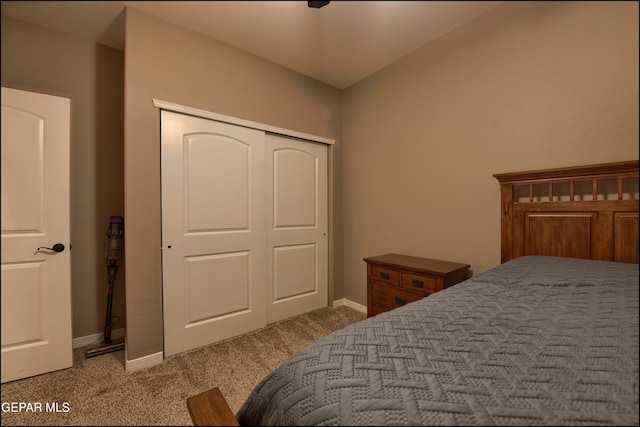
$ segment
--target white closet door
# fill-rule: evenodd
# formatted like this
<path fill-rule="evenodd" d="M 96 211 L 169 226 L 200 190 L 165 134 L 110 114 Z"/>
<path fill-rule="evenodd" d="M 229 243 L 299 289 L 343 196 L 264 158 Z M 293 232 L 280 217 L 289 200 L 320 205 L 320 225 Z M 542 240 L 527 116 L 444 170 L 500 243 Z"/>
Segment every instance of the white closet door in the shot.
<path fill-rule="evenodd" d="M 328 239 L 327 180 L 327 145 L 267 133 L 267 197 L 269 201 L 267 210 L 268 276 L 268 323 L 276 321 L 327 306 L 328 290 Z"/>
<path fill-rule="evenodd" d="M 165 357 L 266 326 L 266 301 L 265 156 L 264 132 L 247 128 L 166 111 L 162 111 L 162 212 L 164 348 Z"/>

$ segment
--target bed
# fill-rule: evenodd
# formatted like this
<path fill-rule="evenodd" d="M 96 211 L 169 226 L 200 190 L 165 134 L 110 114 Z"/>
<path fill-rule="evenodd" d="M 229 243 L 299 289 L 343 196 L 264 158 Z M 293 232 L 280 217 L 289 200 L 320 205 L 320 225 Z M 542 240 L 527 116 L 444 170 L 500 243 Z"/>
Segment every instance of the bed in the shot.
<path fill-rule="evenodd" d="M 638 199 L 638 161 L 494 175 L 501 185 L 501 264 L 456 285 L 399 308 L 361 321 L 331 334 L 292 356 L 259 382 L 235 416 L 241 425 L 604 425 L 638 425 L 639 348 Z"/>

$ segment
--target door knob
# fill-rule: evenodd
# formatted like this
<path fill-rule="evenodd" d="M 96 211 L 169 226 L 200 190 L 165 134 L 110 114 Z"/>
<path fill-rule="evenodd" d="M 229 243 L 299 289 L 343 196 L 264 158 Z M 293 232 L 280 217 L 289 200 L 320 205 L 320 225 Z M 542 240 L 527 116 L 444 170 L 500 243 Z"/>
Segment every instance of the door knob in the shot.
<path fill-rule="evenodd" d="M 45 246 L 38 247 L 35 253 L 36 253 L 41 250 L 44 249 L 56 252 L 57 253 L 64 251 L 65 247 L 64 245 L 60 243 L 57 243 L 52 246 L 54 247 L 43 247 Z"/>

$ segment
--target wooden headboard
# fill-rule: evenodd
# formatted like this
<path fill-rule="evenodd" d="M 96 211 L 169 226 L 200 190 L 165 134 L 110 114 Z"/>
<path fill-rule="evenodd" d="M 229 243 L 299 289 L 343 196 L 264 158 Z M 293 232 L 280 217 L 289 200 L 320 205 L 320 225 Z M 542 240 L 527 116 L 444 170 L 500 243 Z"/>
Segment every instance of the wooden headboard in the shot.
<path fill-rule="evenodd" d="M 629 161 L 572 167 L 494 174 L 501 187 L 501 263 L 523 255 L 549 255 L 634 263 L 638 263 L 639 204 L 638 197 L 638 161 Z"/>

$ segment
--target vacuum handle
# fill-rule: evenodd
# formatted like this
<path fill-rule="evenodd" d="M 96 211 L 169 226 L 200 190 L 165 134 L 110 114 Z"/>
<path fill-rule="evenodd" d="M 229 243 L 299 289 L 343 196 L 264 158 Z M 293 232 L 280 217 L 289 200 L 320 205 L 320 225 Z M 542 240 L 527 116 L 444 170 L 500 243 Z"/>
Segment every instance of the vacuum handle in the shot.
<path fill-rule="evenodd" d="M 112 263 L 108 265 L 108 282 L 111 283 L 115 283 L 116 278 L 118 270 L 118 266 L 114 263 Z"/>

